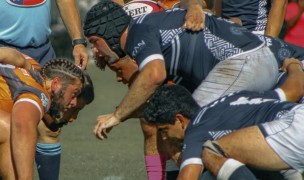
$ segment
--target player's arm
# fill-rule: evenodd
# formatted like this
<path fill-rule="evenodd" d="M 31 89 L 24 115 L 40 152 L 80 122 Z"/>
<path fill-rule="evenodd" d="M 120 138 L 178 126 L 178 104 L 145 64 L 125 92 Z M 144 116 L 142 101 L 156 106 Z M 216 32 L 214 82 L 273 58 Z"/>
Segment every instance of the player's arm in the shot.
<path fill-rule="evenodd" d="M 31 67 L 31 65 L 29 61 L 27 60 L 26 59 L 23 54 L 15 49 L 6 47 L 0 47 L 0 63 L 3 64 L 7 64 L 22 68 L 27 69 L 29 70 Z"/>
<path fill-rule="evenodd" d="M 265 35 L 268 35 L 273 37 L 277 37 L 279 34 L 281 30 L 284 20 L 286 10 L 288 1 L 286 0 L 273 0 L 272 2 L 270 11 L 268 16 L 266 29 L 265 31 Z"/>
<path fill-rule="evenodd" d="M 189 164 L 182 168 L 178 176 L 178 180 L 195 180 L 199 179 L 200 176 L 203 169 L 203 166 L 198 164 Z"/>
<path fill-rule="evenodd" d="M 33 169 L 35 153 L 36 142 L 37 136 L 37 125 L 41 117 L 41 113 L 37 107 L 31 102 L 25 101 L 17 102 L 14 106 L 12 110 L 11 123 L 11 139 L 12 155 L 14 167 L 17 179 L 33 179 Z"/>
<path fill-rule="evenodd" d="M 287 78 L 280 88 L 284 91 L 286 98 L 287 101 L 293 101 L 295 102 L 299 100 L 304 94 L 304 73 L 302 69 L 302 63 L 298 60 L 294 58 L 289 58 L 284 61 L 282 68 L 283 71 L 287 71 L 288 75 Z"/>
<path fill-rule="evenodd" d="M 113 114 L 103 115 L 99 116 L 95 125 L 94 132 L 97 138 L 102 139 L 107 138 L 104 131 L 110 128 L 131 117 L 134 112 L 143 105 L 154 92 L 157 87 L 161 85 L 164 81 L 166 77 L 166 71 L 164 61 L 160 59 L 156 59 L 151 61 L 144 66 L 132 84 L 127 94 L 122 101 Z"/>
<path fill-rule="evenodd" d="M 78 11 L 75 0 L 56 0 L 58 7 L 62 19 L 69 33 L 72 40 L 79 39 L 83 39 L 84 37 L 82 33 L 81 23 Z M 74 46 L 73 53 L 75 64 L 80 65 L 84 70 L 87 66 L 88 62 L 88 55 L 86 49 L 86 47 L 82 44 L 78 44 Z"/>
<path fill-rule="evenodd" d="M 223 16 L 222 15 L 222 0 L 217 0 L 215 1 L 214 2 L 214 14 L 219 17 Z"/>
<path fill-rule="evenodd" d="M 164 61 L 159 59 L 160 60 L 154 60 L 145 65 L 131 86 L 129 91 L 119 106 L 116 110 L 114 114 L 121 120 L 125 120 L 137 109 L 143 105 L 154 92 L 157 87 L 161 85 L 164 81 L 166 77 L 166 73 Z"/>

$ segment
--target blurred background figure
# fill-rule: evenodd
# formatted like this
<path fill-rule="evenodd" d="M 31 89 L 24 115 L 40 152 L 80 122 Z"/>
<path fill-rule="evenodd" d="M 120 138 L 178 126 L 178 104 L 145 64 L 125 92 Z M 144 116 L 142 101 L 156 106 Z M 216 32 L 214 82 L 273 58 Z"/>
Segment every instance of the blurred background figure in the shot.
<path fill-rule="evenodd" d="M 304 28 L 304 0 L 289 0 L 289 1 L 286 12 L 285 21 L 287 29 L 286 32 L 284 39 L 285 41 L 298 46 L 303 47 L 304 47 L 304 32 L 303 34 Z"/>

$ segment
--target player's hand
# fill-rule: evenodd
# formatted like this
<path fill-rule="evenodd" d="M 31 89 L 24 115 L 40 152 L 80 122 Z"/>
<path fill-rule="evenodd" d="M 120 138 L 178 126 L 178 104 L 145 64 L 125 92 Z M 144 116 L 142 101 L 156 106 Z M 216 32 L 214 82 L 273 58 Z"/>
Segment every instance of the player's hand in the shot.
<path fill-rule="evenodd" d="M 74 46 L 73 52 L 74 60 L 75 64 L 81 67 L 81 69 L 85 70 L 87 68 L 88 62 L 89 57 L 85 46 L 82 44 L 78 44 Z"/>
<path fill-rule="evenodd" d="M 292 64 L 295 64 L 299 66 L 299 68 L 303 69 L 303 67 L 302 62 L 295 58 L 286 58 L 283 63 L 283 64 L 281 68 L 282 71 L 286 72 L 288 71 L 288 67 Z"/>
<path fill-rule="evenodd" d="M 196 4 L 194 5 L 190 5 L 187 10 L 187 12 L 185 18 L 185 23 L 183 24 L 183 28 L 194 31 L 199 31 L 203 29 L 204 27 L 205 19 L 205 15 L 201 6 L 202 5 Z"/>
<path fill-rule="evenodd" d="M 98 139 L 103 140 L 107 138 L 107 134 L 111 131 L 112 128 L 120 123 L 120 120 L 113 114 L 109 114 L 105 115 L 101 115 L 97 117 L 96 123 L 95 127 L 93 131 L 95 135 Z"/>

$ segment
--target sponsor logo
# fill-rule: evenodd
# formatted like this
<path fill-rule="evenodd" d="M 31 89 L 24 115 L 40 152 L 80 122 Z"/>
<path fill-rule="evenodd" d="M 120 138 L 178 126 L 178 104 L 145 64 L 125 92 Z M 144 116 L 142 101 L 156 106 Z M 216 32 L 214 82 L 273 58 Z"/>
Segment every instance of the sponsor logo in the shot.
<path fill-rule="evenodd" d="M 138 53 L 139 52 L 146 46 L 146 44 L 143 40 L 136 45 L 138 46 L 135 46 L 133 51 L 132 54 L 133 58 L 134 56 L 135 58 Z"/>
<path fill-rule="evenodd" d="M 45 110 L 45 112 L 47 112 L 49 108 L 49 100 L 45 94 L 43 93 L 41 93 L 41 101 L 43 106 Z"/>
<path fill-rule="evenodd" d="M 38 6 L 45 3 L 47 1 L 45 0 L 6 0 L 7 2 L 8 3 L 15 6 L 24 7 L 31 7 Z"/>

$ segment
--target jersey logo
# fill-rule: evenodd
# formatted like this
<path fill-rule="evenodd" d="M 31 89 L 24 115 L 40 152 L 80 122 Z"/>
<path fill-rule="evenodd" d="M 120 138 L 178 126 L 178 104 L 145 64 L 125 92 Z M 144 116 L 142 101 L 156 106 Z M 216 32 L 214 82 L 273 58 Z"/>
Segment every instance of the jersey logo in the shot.
<path fill-rule="evenodd" d="M 22 7 L 31 7 L 38 6 L 45 3 L 47 1 L 45 0 L 6 0 L 7 2 L 8 3 L 15 6 Z"/>
<path fill-rule="evenodd" d="M 250 99 L 247 97 L 241 97 L 235 101 L 230 103 L 230 105 L 247 105 L 245 104 L 250 105 L 252 105 L 261 104 L 265 102 L 276 101 L 278 100 L 270 99 L 256 98 Z"/>
<path fill-rule="evenodd" d="M 287 58 L 291 57 L 291 53 L 290 50 L 289 50 L 286 48 L 280 48 L 278 52 L 278 56 L 280 60 L 285 60 Z"/>
<path fill-rule="evenodd" d="M 41 101 L 44 108 L 45 112 L 47 112 L 49 108 L 49 100 L 45 94 L 43 93 L 41 93 Z"/>
<path fill-rule="evenodd" d="M 136 45 L 138 46 L 135 46 L 133 51 L 132 54 L 133 58 L 134 56 L 135 58 L 138 53 L 139 52 L 146 46 L 146 44 L 143 40 Z"/>

